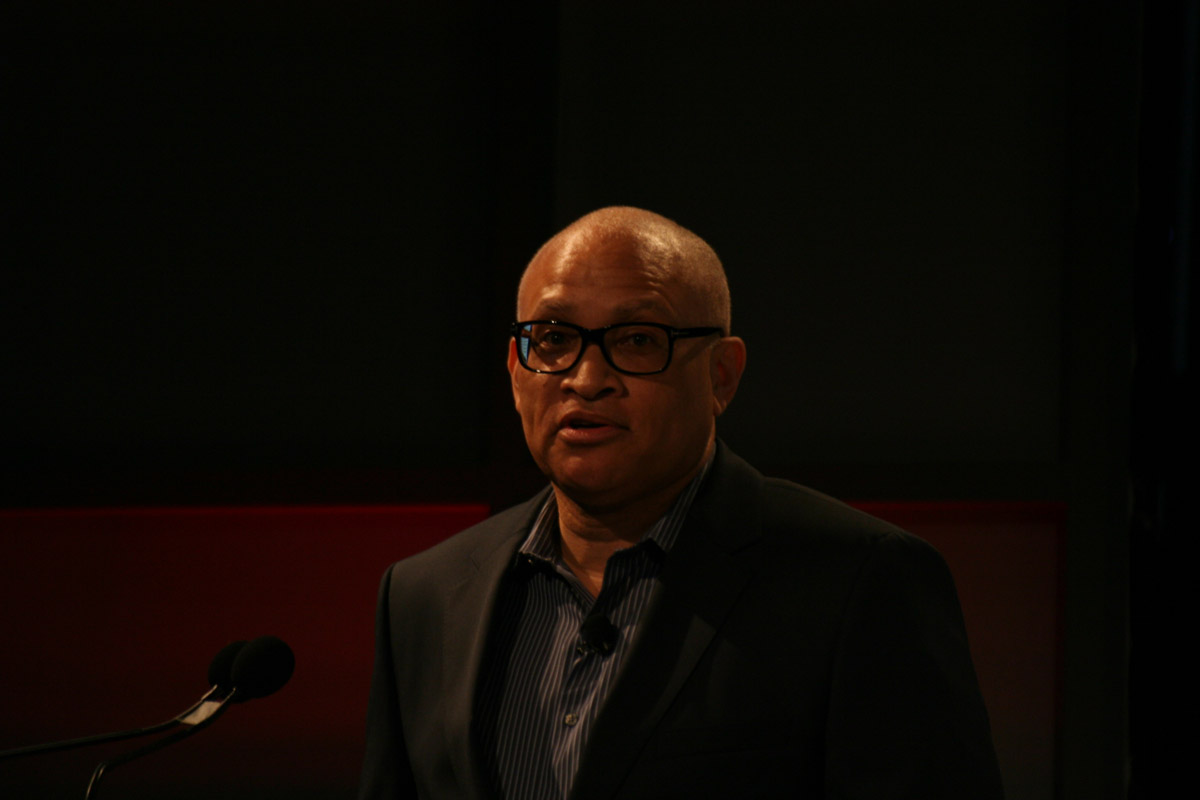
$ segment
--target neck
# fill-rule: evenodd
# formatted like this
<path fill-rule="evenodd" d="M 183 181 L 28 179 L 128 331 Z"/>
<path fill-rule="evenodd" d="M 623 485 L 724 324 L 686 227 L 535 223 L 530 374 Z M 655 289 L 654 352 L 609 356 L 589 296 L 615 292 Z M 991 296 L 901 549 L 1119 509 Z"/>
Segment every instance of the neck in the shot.
<path fill-rule="evenodd" d="M 711 441 L 703 456 L 690 471 L 660 491 L 617 506 L 601 506 L 579 502 L 558 486 L 554 485 L 561 538 L 561 551 L 564 562 L 595 597 L 602 587 L 604 571 L 608 560 L 615 551 L 636 545 L 648 529 L 665 514 L 680 493 L 701 469 L 713 447 Z"/>

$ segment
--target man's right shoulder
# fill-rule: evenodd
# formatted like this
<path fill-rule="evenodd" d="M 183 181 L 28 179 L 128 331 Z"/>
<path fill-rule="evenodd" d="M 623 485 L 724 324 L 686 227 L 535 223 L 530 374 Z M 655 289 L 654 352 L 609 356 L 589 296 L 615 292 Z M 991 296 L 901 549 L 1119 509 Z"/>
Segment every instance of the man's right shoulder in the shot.
<path fill-rule="evenodd" d="M 392 579 L 418 579 L 422 576 L 440 575 L 450 570 L 475 566 L 494 558 L 510 558 L 526 534 L 549 492 L 548 488 L 531 499 L 497 513 L 425 550 L 394 563 L 390 568 Z"/>

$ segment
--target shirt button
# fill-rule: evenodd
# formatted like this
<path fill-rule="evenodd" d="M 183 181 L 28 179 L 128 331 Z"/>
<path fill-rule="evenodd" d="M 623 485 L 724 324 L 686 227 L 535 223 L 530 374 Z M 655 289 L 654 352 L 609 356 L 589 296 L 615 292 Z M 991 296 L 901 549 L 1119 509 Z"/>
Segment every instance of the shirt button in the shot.
<path fill-rule="evenodd" d="M 567 713 L 564 718 L 564 723 L 568 726 L 573 726 L 577 724 L 578 720 L 577 714 L 573 713 Z"/>

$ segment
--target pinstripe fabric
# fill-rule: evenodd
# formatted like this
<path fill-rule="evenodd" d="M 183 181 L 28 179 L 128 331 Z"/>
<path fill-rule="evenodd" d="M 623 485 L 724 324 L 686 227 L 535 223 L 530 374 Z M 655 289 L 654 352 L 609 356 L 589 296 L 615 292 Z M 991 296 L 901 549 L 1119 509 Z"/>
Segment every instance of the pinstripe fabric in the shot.
<path fill-rule="evenodd" d="M 542 800 L 567 797 L 591 728 L 630 650 L 653 593 L 657 576 L 712 461 L 711 456 L 705 466 L 636 546 L 615 552 L 607 563 L 601 592 L 594 600 L 560 557 L 557 507 L 551 493 L 502 584 L 477 694 L 474 734 L 493 790 L 505 800 Z M 586 646 L 579 635 L 582 622 L 592 612 L 606 615 L 620 632 L 615 649 L 605 656 Z"/>

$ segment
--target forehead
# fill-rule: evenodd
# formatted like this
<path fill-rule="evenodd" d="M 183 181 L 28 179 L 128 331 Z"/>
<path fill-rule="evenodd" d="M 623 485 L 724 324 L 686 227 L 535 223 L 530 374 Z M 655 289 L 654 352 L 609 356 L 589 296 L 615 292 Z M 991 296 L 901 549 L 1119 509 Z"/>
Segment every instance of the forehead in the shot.
<path fill-rule="evenodd" d="M 688 312 L 690 291 L 683 278 L 678 259 L 670 252 L 636 240 L 621 239 L 601 242 L 576 241 L 544 248 L 531 263 L 522 280 L 518 302 L 521 318 L 549 316 L 567 317 L 588 310 L 626 316 L 639 314 L 661 316 L 674 320 Z"/>

